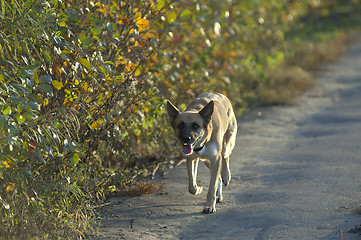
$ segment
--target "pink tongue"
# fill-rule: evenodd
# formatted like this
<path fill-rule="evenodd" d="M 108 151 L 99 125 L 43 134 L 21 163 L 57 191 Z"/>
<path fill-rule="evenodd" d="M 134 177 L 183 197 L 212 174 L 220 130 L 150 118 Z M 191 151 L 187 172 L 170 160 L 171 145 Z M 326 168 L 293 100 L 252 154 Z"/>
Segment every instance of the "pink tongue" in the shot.
<path fill-rule="evenodd" d="M 191 146 L 187 145 L 185 146 L 183 146 L 183 152 L 188 155 L 189 154 L 193 153 L 191 152 L 193 151 Z"/>

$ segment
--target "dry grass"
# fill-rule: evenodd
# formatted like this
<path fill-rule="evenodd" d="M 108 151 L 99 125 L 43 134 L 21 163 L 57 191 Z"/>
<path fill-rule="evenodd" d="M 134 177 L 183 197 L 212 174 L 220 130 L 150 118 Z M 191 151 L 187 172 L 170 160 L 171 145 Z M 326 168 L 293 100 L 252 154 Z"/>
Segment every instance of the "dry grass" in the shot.
<path fill-rule="evenodd" d="M 299 67 L 292 67 L 284 65 L 270 71 L 270 76 L 268 80 L 264 85 L 260 87 L 260 95 L 261 103 L 274 104 L 285 104 L 289 103 L 291 99 L 300 94 L 314 85 L 313 76 L 308 72 Z"/>
<path fill-rule="evenodd" d="M 289 58 L 288 64 L 292 66 L 298 66 L 308 71 L 317 70 L 320 66 L 320 65 L 328 62 L 332 62 L 337 60 L 343 55 L 347 48 L 352 38 L 351 33 L 343 33 L 333 40 L 327 41 L 325 40 L 321 42 L 317 43 L 311 43 L 297 47 L 296 46 L 295 54 L 290 60 Z"/>
<path fill-rule="evenodd" d="M 269 78 L 260 86 L 259 90 L 260 100 L 262 104 L 289 104 L 293 98 L 310 88 L 314 85 L 314 74 L 315 70 L 319 69 L 322 64 L 335 61 L 339 59 L 345 51 L 352 38 L 351 34 L 345 33 L 347 34 L 342 34 L 332 41 L 324 41 L 321 43 L 303 44 L 296 48 L 294 56 L 288 60 L 285 64 L 281 65 L 274 69 L 269 69 Z"/>
<path fill-rule="evenodd" d="M 117 190 L 111 193 L 110 192 L 110 196 L 138 196 L 152 194 L 158 193 L 166 188 L 164 183 L 162 183 L 159 181 L 155 182 L 138 182 L 134 184 L 131 184 L 127 186 L 124 186 L 124 188 Z"/>

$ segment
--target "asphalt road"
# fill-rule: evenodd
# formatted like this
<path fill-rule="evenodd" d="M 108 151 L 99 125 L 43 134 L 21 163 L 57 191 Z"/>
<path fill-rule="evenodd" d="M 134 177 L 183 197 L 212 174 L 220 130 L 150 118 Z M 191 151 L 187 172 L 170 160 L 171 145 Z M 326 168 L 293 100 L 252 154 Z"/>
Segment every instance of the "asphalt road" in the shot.
<path fill-rule="evenodd" d="M 361 235 L 348 232 L 361 222 L 361 216 L 352 211 L 360 206 L 361 202 L 361 38 L 359 37 L 345 56 L 338 62 L 324 66 L 318 78 L 316 87 L 295 100 L 295 105 L 253 109 L 244 114 L 239 121 L 239 130 L 235 149 L 231 157 L 232 182 L 223 190 L 224 202 L 217 204 L 217 213 L 208 215 L 200 213 L 205 202 L 209 178 L 209 173 L 205 166 L 199 166 L 199 183 L 205 187 L 204 192 L 196 197 L 187 193 L 187 176 L 185 164 L 166 172 L 164 180 L 167 188 L 159 194 L 137 197 L 112 198 L 100 215 L 102 229 L 100 239 L 267 239 L 361 239 Z"/>

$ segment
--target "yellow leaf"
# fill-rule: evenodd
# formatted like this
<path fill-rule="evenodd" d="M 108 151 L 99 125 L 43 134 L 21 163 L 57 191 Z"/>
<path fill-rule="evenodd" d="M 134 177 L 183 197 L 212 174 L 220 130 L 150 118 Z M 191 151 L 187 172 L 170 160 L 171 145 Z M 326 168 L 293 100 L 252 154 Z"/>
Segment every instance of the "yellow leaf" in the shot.
<path fill-rule="evenodd" d="M 153 33 L 147 32 L 140 37 L 145 41 L 151 38 L 155 38 L 155 35 Z"/>
<path fill-rule="evenodd" d="M 138 68 L 137 68 L 134 75 L 137 76 L 139 76 L 141 73 L 140 69 Z"/>
<path fill-rule="evenodd" d="M 136 24 L 139 29 L 139 32 L 141 32 L 149 28 L 150 21 L 148 19 L 144 19 L 145 18 L 141 19 L 140 18 L 137 22 L 136 20 Z"/>
<path fill-rule="evenodd" d="M 83 89 L 87 91 L 88 89 L 88 84 L 89 83 L 85 82 L 82 87 Z"/>
<path fill-rule="evenodd" d="M 60 90 L 63 86 L 63 85 L 60 81 L 54 80 L 53 79 L 52 84 L 57 90 Z"/>
<path fill-rule="evenodd" d="M 166 80 L 163 82 L 169 87 L 171 87 L 171 84 Z"/>
<path fill-rule="evenodd" d="M 97 125 L 99 125 L 97 121 L 94 121 L 91 125 L 90 127 L 93 129 L 97 127 L 99 126 Z"/>
<path fill-rule="evenodd" d="M 135 21 L 137 21 L 142 18 L 142 16 L 141 12 L 137 12 L 135 15 L 135 18 L 134 16 Z"/>
<path fill-rule="evenodd" d="M 125 67 L 128 72 L 132 71 L 136 69 L 136 64 L 131 62 L 129 63 L 125 66 Z"/>
<path fill-rule="evenodd" d="M 2 165 L 0 165 L 0 169 L 1 168 L 3 164 L 6 168 L 9 168 L 10 166 L 7 161 L 3 161 L 1 163 Z"/>
<path fill-rule="evenodd" d="M 11 182 L 8 182 L 8 186 L 6 188 L 6 193 L 8 193 L 12 192 L 15 188 L 15 184 Z"/>

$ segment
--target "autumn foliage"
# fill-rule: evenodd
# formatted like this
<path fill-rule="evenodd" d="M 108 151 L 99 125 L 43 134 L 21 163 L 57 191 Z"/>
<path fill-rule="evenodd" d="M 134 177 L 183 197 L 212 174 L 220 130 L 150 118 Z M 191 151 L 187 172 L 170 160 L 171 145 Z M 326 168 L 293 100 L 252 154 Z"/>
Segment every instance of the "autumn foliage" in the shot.
<path fill-rule="evenodd" d="M 164 99 L 170 99 L 177 104 L 187 103 L 197 94 L 207 91 L 219 91 L 230 97 L 236 109 L 241 110 L 258 97 L 257 92 L 269 76 L 267 70 L 276 66 L 292 55 L 292 48 L 285 44 L 285 34 L 310 8 L 308 1 L 192 1 L 148 0 L 140 1 L 126 0 L 122 1 L 32 0 L 1 1 L 0 16 L 0 215 L 1 223 L 0 232 L 12 237 L 45 236 L 49 238 L 89 234 L 93 228 L 94 206 L 103 200 L 106 194 L 117 191 L 126 184 L 129 177 L 142 173 L 157 163 L 177 155 L 174 139 L 164 114 Z"/>

